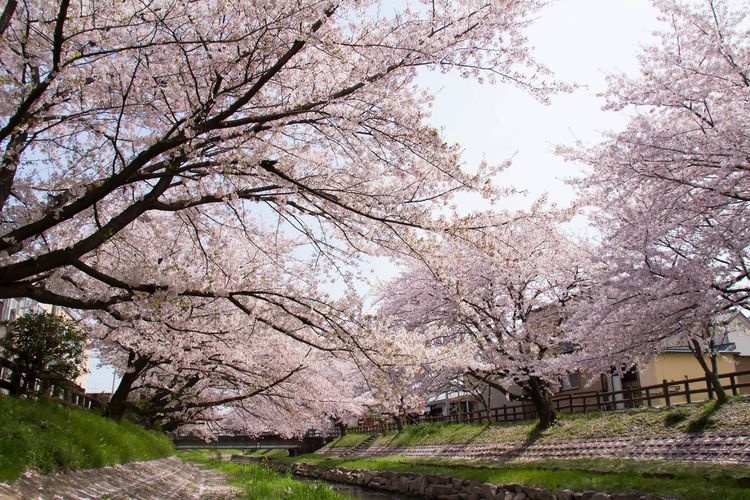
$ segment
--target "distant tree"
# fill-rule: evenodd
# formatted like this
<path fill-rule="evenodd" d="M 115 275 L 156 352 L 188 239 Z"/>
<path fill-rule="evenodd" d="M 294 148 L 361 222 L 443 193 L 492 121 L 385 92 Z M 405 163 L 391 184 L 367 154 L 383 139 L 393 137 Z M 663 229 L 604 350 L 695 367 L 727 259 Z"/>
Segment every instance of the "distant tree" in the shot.
<path fill-rule="evenodd" d="M 81 372 L 85 336 L 85 331 L 74 321 L 45 312 L 22 316 L 8 324 L 7 334 L 0 342 L 0 348 L 13 364 L 13 369 L 11 394 L 16 396 L 37 394 L 36 383 L 41 383 L 42 391 L 52 385 L 75 379 Z"/>
<path fill-rule="evenodd" d="M 466 235 L 459 240 L 446 239 L 422 249 L 423 261 L 412 266 L 388 284 L 381 293 L 380 312 L 383 317 L 412 331 L 441 328 L 435 342 L 455 348 L 463 363 L 463 372 L 471 379 L 506 393 L 512 387 L 521 387 L 524 398 L 532 402 L 540 419 L 540 427 L 547 428 L 555 421 L 555 413 L 550 399 L 562 376 L 575 367 L 568 352 L 571 346 L 563 327 L 566 318 L 587 283 L 586 265 L 587 251 L 583 244 L 574 242 L 558 231 L 556 225 L 564 214 L 546 214 L 534 212 L 482 233 Z"/>

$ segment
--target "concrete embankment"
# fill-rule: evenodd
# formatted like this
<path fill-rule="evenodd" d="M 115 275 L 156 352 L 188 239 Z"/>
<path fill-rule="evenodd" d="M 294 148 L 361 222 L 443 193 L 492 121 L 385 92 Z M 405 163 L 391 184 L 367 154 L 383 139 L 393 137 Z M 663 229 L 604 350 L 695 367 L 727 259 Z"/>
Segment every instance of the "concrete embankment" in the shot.
<path fill-rule="evenodd" d="M 659 498 L 650 495 L 636 494 L 608 494 L 590 491 L 584 492 L 575 492 L 567 490 L 553 492 L 538 488 L 514 484 L 498 485 L 444 475 L 385 471 L 375 471 L 322 466 L 303 463 L 294 463 L 279 461 L 268 461 L 268 465 L 280 472 L 289 472 L 299 476 L 353 485 L 422 498 L 445 500 L 465 499 L 470 500 L 647 500 Z M 255 462 L 256 458 L 233 455 L 232 460 L 238 462 Z"/>
<path fill-rule="evenodd" d="M 318 453 L 336 456 L 352 456 L 371 457 L 396 455 L 420 458 L 446 458 L 473 461 L 541 460 L 585 458 L 611 458 L 641 460 L 673 460 L 689 462 L 702 462 L 750 464 L 750 436 L 713 434 L 707 433 L 677 436 L 668 436 L 566 440 L 527 444 L 511 443 L 426 445 L 394 447 L 390 446 L 346 447 L 329 447 L 321 449 Z"/>

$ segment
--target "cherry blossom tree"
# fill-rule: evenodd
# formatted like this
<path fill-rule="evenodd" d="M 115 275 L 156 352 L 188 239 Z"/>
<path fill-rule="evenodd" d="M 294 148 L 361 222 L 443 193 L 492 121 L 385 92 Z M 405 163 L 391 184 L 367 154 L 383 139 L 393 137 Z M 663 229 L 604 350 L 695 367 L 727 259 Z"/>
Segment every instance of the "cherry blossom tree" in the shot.
<path fill-rule="evenodd" d="M 463 373 L 506 393 L 513 385 L 522 387 L 525 397 L 532 401 L 538 413 L 541 427 L 550 426 L 556 416 L 550 402 L 551 390 L 557 387 L 560 377 L 576 367 L 569 352 L 572 348 L 562 327 L 576 298 L 586 283 L 585 264 L 587 257 L 585 246 L 574 242 L 560 233 L 556 226 L 562 214 L 546 214 L 535 211 L 528 214 L 519 214 L 502 225 L 483 231 L 431 243 L 422 250 L 423 262 L 412 266 L 382 290 L 380 314 L 410 329 L 441 327 L 443 333 L 432 340 L 435 344 L 454 347 L 463 364 Z"/>
<path fill-rule="evenodd" d="M 405 2 L 387 12 L 374 1 L 281 1 L 163 0 L 145 2 L 46 0 L 26 2 L 6 1 L 0 19 L 0 81 L 4 97 L 0 105 L 0 297 L 22 296 L 91 312 L 91 318 L 112 330 L 100 335 L 100 343 L 125 349 L 123 395 L 136 388 L 166 408 L 174 408 L 199 394 L 214 402 L 233 395 L 228 385 L 214 395 L 192 380 L 201 363 L 216 363 L 216 377 L 243 381 L 243 394 L 281 389 L 275 382 L 294 372 L 308 351 L 336 353 L 361 349 L 360 301 L 350 292 L 335 300 L 321 287 L 324 280 L 352 285 L 357 259 L 365 253 L 410 254 L 412 241 L 421 231 L 442 230 L 454 224 L 443 204 L 456 193 L 473 190 L 492 200 L 500 194 L 489 182 L 494 166 L 468 173 L 461 168 L 458 147 L 446 144 L 426 122 L 431 96 L 414 82 L 420 68 L 459 72 L 466 77 L 517 84 L 541 100 L 559 87 L 531 57 L 522 31 L 544 0 L 485 2 Z M 244 363 L 229 376 L 228 364 L 235 354 L 279 364 L 278 372 L 248 379 Z M 117 397 L 111 414 L 121 414 L 124 399 Z M 289 348 L 289 364 L 278 361 Z"/>
<path fill-rule="evenodd" d="M 339 263 L 360 251 L 376 248 L 404 251 L 403 236 L 410 228 L 439 227 L 444 223 L 431 212 L 452 192 L 486 187 L 484 173 L 470 176 L 459 168 L 456 148 L 448 146 L 423 122 L 430 96 L 414 87 L 418 68 L 456 69 L 466 76 L 513 82 L 542 98 L 555 87 L 536 76 L 545 73 L 528 55 L 522 30 L 540 2 L 435 2 L 380 13 L 373 2 L 221 2 L 74 2 L 62 0 L 27 3 L 7 2 L 0 22 L 3 99 L 0 109 L 0 141 L 3 153 L 0 196 L 0 295 L 23 296 L 82 309 L 103 309 L 131 299 L 136 292 L 151 293 L 177 286 L 168 276 L 122 276 L 115 261 L 133 245 L 123 233 L 139 219 L 158 218 L 160 228 L 187 224 L 190 228 L 170 242 L 200 255 L 219 226 L 233 220 L 236 230 L 261 250 L 280 232 L 299 235 L 316 251 L 318 260 Z M 243 226 L 248 213 L 276 219 L 281 227 L 267 231 Z M 88 280 L 101 282 L 104 291 L 83 297 L 60 286 L 64 281 L 88 288 Z"/>
<path fill-rule="evenodd" d="M 457 345 L 446 346 L 435 343 L 434 338 L 443 335 L 429 328 L 419 329 L 407 329 L 400 325 L 392 325 L 386 322 L 371 321 L 369 326 L 372 349 L 356 353 L 354 359 L 359 370 L 366 389 L 361 400 L 364 410 L 381 418 L 387 416 L 394 422 L 398 431 L 402 431 L 406 419 L 413 414 L 419 415 L 424 411 L 428 396 L 444 389 L 456 375 L 461 373 L 464 367 Z"/>
<path fill-rule="evenodd" d="M 655 347 L 685 340 L 714 383 L 714 389 L 721 399 L 725 398 L 714 372 L 704 360 L 703 353 L 711 349 L 716 316 L 731 307 L 747 307 L 750 222 L 748 216 L 750 131 L 750 45 L 747 34 L 747 2 L 670 0 L 655 2 L 668 29 L 659 35 L 659 43 L 646 48 L 641 57 L 641 74 L 635 78 L 612 76 L 606 96 L 609 110 L 633 113 L 625 130 L 609 134 L 599 146 L 566 153 L 591 165 L 593 173 L 582 181 L 586 198 L 601 210 L 598 222 L 603 235 L 602 260 L 606 271 L 602 274 L 585 329 L 598 332 L 596 342 L 613 347 L 611 339 L 618 338 L 617 346 L 641 356 Z"/>
<path fill-rule="evenodd" d="M 189 305 L 164 302 L 154 314 L 154 318 L 142 317 L 136 320 L 118 321 L 103 313 L 94 332 L 102 359 L 118 367 L 123 377 L 106 410 L 109 417 L 120 418 L 127 410 L 145 423 L 169 431 L 204 425 L 215 431 L 221 430 L 223 424 L 210 421 L 220 415 L 223 421 L 235 413 L 253 417 L 253 423 L 247 422 L 244 430 L 233 424 L 235 431 L 275 431 L 298 435 L 318 425 L 322 415 L 353 413 L 357 407 L 357 395 L 350 386 L 362 380 L 346 349 L 315 349 L 257 321 L 248 324 L 248 316 L 224 301 L 213 299 Z"/>

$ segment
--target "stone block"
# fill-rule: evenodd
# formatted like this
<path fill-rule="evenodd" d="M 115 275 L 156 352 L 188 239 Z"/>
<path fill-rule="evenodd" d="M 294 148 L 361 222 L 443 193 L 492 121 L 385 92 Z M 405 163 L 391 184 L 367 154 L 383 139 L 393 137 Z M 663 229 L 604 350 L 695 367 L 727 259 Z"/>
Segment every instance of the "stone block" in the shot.
<path fill-rule="evenodd" d="M 479 498 L 485 500 L 493 500 L 497 498 L 498 488 L 495 484 L 489 483 L 480 483 L 478 487 Z"/>
<path fill-rule="evenodd" d="M 546 490 L 530 487 L 524 487 L 523 492 L 527 495 L 530 500 L 556 500 L 556 495 Z"/>
<path fill-rule="evenodd" d="M 372 488 L 379 489 L 385 489 L 386 486 L 388 482 L 385 478 L 377 476 L 376 476 L 369 482 L 367 486 Z"/>
<path fill-rule="evenodd" d="M 370 471 L 365 470 L 367 471 L 363 471 L 362 480 L 362 484 L 365 485 L 369 485 L 373 480 L 376 476 L 376 474 Z"/>
<path fill-rule="evenodd" d="M 443 496 L 447 496 L 455 494 L 454 488 L 452 484 L 435 484 L 430 486 L 432 496 L 439 497 Z"/>
<path fill-rule="evenodd" d="M 428 485 L 428 482 L 426 477 L 420 475 L 411 480 L 408 485 L 408 493 L 419 495 L 425 495 L 425 490 Z"/>

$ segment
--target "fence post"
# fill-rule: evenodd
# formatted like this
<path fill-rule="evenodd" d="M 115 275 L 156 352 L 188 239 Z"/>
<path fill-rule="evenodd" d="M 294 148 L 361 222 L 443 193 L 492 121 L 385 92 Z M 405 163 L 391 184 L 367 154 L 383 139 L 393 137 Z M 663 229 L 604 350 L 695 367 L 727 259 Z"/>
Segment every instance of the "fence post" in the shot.
<path fill-rule="evenodd" d="M 714 398 L 714 393 L 710 378 L 707 374 L 705 378 L 708 395 L 709 400 L 715 399 Z"/>
<path fill-rule="evenodd" d="M 732 392 L 732 393 L 735 397 L 738 393 L 736 385 L 735 375 L 733 374 L 729 376 L 730 380 L 730 385 Z"/>
<path fill-rule="evenodd" d="M 669 391 L 669 386 L 668 382 L 665 378 L 663 381 L 663 393 L 666 407 L 671 407 L 671 403 Z"/>
<path fill-rule="evenodd" d="M 508 422 L 507 412 L 508 408 L 507 405 L 504 405 L 503 408 L 503 422 Z"/>
<path fill-rule="evenodd" d="M 569 411 L 571 414 L 574 413 L 573 404 L 573 400 L 572 393 L 571 393 L 569 394 L 568 395 L 568 403 Z"/>
<path fill-rule="evenodd" d="M 691 398 L 690 386 L 689 384 L 687 375 L 685 375 L 685 380 L 684 384 L 686 395 L 685 395 L 687 404 L 688 403 L 692 403 Z"/>
<path fill-rule="evenodd" d="M 646 400 L 647 402 L 648 407 L 651 407 L 652 405 L 651 401 L 650 390 L 648 386 L 645 389 Z"/>
<path fill-rule="evenodd" d="M 601 399 L 599 391 L 597 389 L 596 394 L 596 399 L 597 411 L 601 411 Z"/>

